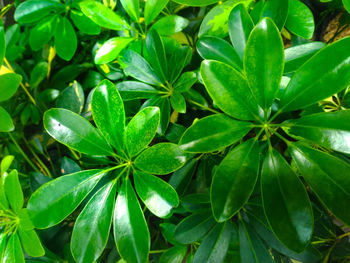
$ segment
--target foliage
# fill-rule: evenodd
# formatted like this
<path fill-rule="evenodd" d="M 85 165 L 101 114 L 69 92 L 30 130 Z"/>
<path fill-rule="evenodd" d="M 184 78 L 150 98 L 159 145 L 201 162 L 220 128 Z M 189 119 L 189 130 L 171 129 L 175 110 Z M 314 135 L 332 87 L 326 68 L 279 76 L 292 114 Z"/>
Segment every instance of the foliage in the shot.
<path fill-rule="evenodd" d="M 320 37 L 326 20 L 336 10 L 342 14 L 339 32 L 348 24 L 349 3 L 345 1 L 326 1 L 274 0 L 262 1 L 240 0 L 154 0 L 83 1 L 21 0 L 2 8 L 0 17 L 11 18 L 9 11 L 14 10 L 14 24 L 0 25 L 0 155 L 1 159 L 0 198 L 0 262 L 229 262 L 255 263 L 282 262 L 346 262 L 350 259 L 349 240 L 350 213 L 347 208 L 350 201 L 350 37 L 324 43 Z"/>

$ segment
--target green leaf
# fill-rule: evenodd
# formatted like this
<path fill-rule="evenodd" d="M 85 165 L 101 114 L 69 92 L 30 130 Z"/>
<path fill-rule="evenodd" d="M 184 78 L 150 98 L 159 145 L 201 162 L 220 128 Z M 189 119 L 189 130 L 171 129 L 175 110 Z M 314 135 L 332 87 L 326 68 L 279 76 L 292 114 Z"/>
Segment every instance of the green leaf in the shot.
<path fill-rule="evenodd" d="M 159 108 L 155 107 L 146 107 L 135 115 L 128 124 L 126 128 L 126 148 L 130 157 L 134 157 L 150 144 L 156 134 L 159 125 L 160 119 L 160 113 Z"/>
<path fill-rule="evenodd" d="M 139 22 L 140 14 L 140 5 L 139 1 L 141 0 L 120 0 L 121 3 L 123 7 L 127 13 L 134 21 Z"/>
<path fill-rule="evenodd" d="M 157 17 L 167 4 L 168 4 L 169 0 L 147 0 L 145 6 L 145 10 L 144 14 L 145 18 L 145 24 L 148 25 Z"/>
<path fill-rule="evenodd" d="M 175 144 L 169 143 L 159 143 L 147 149 L 140 154 L 135 160 L 135 166 L 145 172 L 153 174 L 160 174 L 158 175 L 168 174 L 175 171 L 180 168 L 184 165 L 187 159 L 187 155 Z"/>
<path fill-rule="evenodd" d="M 29 43 L 32 50 L 36 51 L 40 50 L 43 46 L 49 42 L 53 36 L 55 32 L 58 20 L 58 16 L 49 16 L 49 17 L 42 19 L 35 27 L 30 30 L 29 39 Z"/>
<path fill-rule="evenodd" d="M 77 37 L 74 29 L 72 25 L 69 20 L 65 17 L 64 17 L 62 18 L 61 18 L 57 25 L 54 38 L 55 38 L 55 45 L 56 51 L 58 56 L 67 61 L 71 60 L 75 53 L 77 49 Z"/>
<path fill-rule="evenodd" d="M 70 16 L 73 22 L 78 29 L 82 32 L 88 35 L 99 35 L 101 31 L 101 27 L 95 23 L 86 16 L 81 12 L 76 10 L 71 10 L 70 12 Z"/>
<path fill-rule="evenodd" d="M 169 184 L 175 189 L 180 196 L 184 194 L 188 187 L 194 174 L 197 167 L 198 161 L 199 160 L 195 158 L 186 162 L 186 164 L 181 168 L 174 172 L 171 176 L 169 180 Z"/>
<path fill-rule="evenodd" d="M 221 62 L 209 60 L 202 61 L 200 72 L 206 89 L 216 105 L 227 114 L 235 118 L 246 120 L 252 120 L 259 119 L 258 114 L 258 109 L 253 95 L 244 76 L 233 68 Z"/>
<path fill-rule="evenodd" d="M 184 72 L 180 77 L 174 84 L 173 87 L 174 87 L 174 91 L 175 93 L 180 92 L 178 93 L 187 92 L 197 81 L 197 76 L 195 72 Z"/>
<path fill-rule="evenodd" d="M 17 233 L 16 233 L 12 235 L 8 238 L 8 239 L 5 250 L 2 260 L 2 262 L 11 263 L 25 263 L 24 257 L 20 241 Z"/>
<path fill-rule="evenodd" d="M 172 108 L 176 111 L 180 113 L 186 113 L 186 102 L 184 96 L 179 93 L 175 93 L 171 95 L 170 100 Z"/>
<path fill-rule="evenodd" d="M 350 154 L 350 124 L 348 120 L 350 119 L 350 110 L 343 110 L 343 111 L 323 113 L 319 113 L 310 115 L 303 116 L 302 118 L 285 122 L 287 126 L 288 133 L 302 137 L 306 139 L 317 143 L 327 148 L 331 148 L 334 150 L 349 154 Z"/>
<path fill-rule="evenodd" d="M 155 23 L 153 24 L 152 29 L 154 29 L 161 35 L 165 36 L 169 36 L 181 31 L 189 25 L 189 20 L 180 16 L 174 15 L 169 15 L 171 16 L 166 16 L 160 19 Z"/>
<path fill-rule="evenodd" d="M 155 73 L 153 69 L 149 63 L 141 56 L 137 53 L 131 50 L 126 50 L 123 54 L 121 58 L 122 68 L 123 66 L 124 71 L 127 76 L 131 76 L 136 79 L 149 84 L 154 85 L 160 86 L 162 82 L 162 81 Z"/>
<path fill-rule="evenodd" d="M 313 228 L 313 214 L 311 205 L 305 188 L 303 184 L 283 157 L 275 149 L 270 149 L 265 158 L 262 169 L 261 182 L 261 188 L 264 210 L 268 221 L 273 231 L 282 243 L 295 252 L 300 253 L 305 250 L 312 236 Z"/>
<path fill-rule="evenodd" d="M 125 179 L 120 189 L 119 190 L 114 212 L 114 236 L 118 251 L 122 258 L 127 262 L 144 263 L 148 262 L 148 256 L 150 248 L 150 235 L 147 224 L 136 195 L 130 182 L 129 179 Z"/>
<path fill-rule="evenodd" d="M 254 24 L 246 8 L 242 3 L 233 8 L 229 16 L 229 34 L 231 42 L 239 57 L 243 61 L 245 47 L 250 34 L 254 27 Z"/>
<path fill-rule="evenodd" d="M 96 64 L 103 64 L 108 63 L 112 61 L 117 58 L 121 51 L 125 49 L 134 39 L 135 38 L 127 37 L 115 37 L 110 39 L 103 43 L 103 45 L 98 49 L 94 58 L 95 65 Z"/>
<path fill-rule="evenodd" d="M 290 148 L 291 153 L 298 169 L 307 183 L 326 207 L 338 218 L 348 225 L 350 225 L 350 215 L 346 209 L 350 201 L 350 182 L 349 177 L 350 165 L 344 161 L 328 154 L 302 145 L 303 144 L 293 144 Z"/>
<path fill-rule="evenodd" d="M 280 111 L 290 111 L 304 108 L 321 100 L 329 97 L 345 88 L 349 85 L 348 79 L 350 78 L 350 55 L 347 51 L 350 44 L 350 37 L 347 37 L 327 46 L 320 51 L 299 68 L 294 74 L 285 91 L 280 101 L 279 105 Z"/>
<path fill-rule="evenodd" d="M 210 193 L 213 215 L 219 223 L 229 219 L 240 210 L 243 206 L 247 202 L 253 191 L 258 178 L 259 166 L 259 147 L 257 142 L 253 138 L 233 149 L 223 160 L 217 168 L 213 177 Z"/>
<path fill-rule="evenodd" d="M 3 175 L 10 167 L 15 157 L 12 155 L 7 155 L 9 156 L 5 156 L 1 161 L 1 163 L 0 167 L 1 167 L 0 171 L 0 175 Z"/>
<path fill-rule="evenodd" d="M 239 140 L 245 136 L 252 127 L 249 122 L 244 122 L 235 120 L 223 114 L 216 114 L 201 119 L 194 122 L 192 126 L 189 127 L 183 135 L 179 143 L 180 147 L 187 152 L 197 153 L 206 152 L 212 152 L 231 145 Z"/>
<path fill-rule="evenodd" d="M 0 132 L 10 132 L 14 130 L 15 128 L 12 120 L 10 115 L 8 113 L 4 108 L 0 106 Z"/>
<path fill-rule="evenodd" d="M 344 6 L 344 7 L 349 14 L 350 12 L 350 1 L 348 0 L 342 0 L 342 2 Z"/>
<path fill-rule="evenodd" d="M 147 84 L 136 81 L 122 81 L 124 82 L 120 82 L 116 85 L 119 92 L 124 102 L 125 101 L 126 101 L 138 99 L 145 99 L 152 98 L 158 94 L 159 94 L 159 90 L 158 90 L 151 86 Z"/>
<path fill-rule="evenodd" d="M 47 76 L 48 68 L 48 63 L 44 61 L 37 63 L 31 72 L 30 76 L 30 80 L 29 84 L 31 88 L 32 89 L 36 89 L 40 84 Z"/>
<path fill-rule="evenodd" d="M 216 6 L 209 11 L 204 18 L 198 33 L 199 37 L 206 35 L 214 36 L 218 37 L 222 37 L 222 38 L 227 36 L 229 32 L 228 24 L 229 18 L 230 13 L 235 6 L 241 3 L 247 6 L 251 3 L 251 0 L 228 0 Z"/>
<path fill-rule="evenodd" d="M 15 170 L 13 170 L 9 173 L 5 173 L 4 176 L 4 188 L 6 195 L 8 201 L 13 211 L 16 213 L 21 209 L 24 203 L 24 198 L 20 182 L 19 183 L 18 172 Z"/>
<path fill-rule="evenodd" d="M 96 170 L 87 170 L 63 176 L 60 177 L 45 184 L 33 193 L 28 203 L 28 211 L 36 228 L 42 229 L 51 227 L 59 223 L 75 210 L 96 185 L 105 173 L 101 170 L 94 169 Z"/>
<path fill-rule="evenodd" d="M 150 211 L 155 215 L 161 218 L 169 218 L 172 214 L 172 208 L 179 206 L 179 199 L 177 194 L 175 190 L 167 183 L 161 179 L 155 176 L 149 174 L 136 171 L 133 175 L 135 187 L 138 195 L 143 202 Z"/>
<path fill-rule="evenodd" d="M 22 76 L 18 74 L 12 73 L 8 73 L 0 75 L 0 84 L 1 82 L 0 89 L 0 102 L 5 101 L 11 98 L 16 92 L 22 80 Z"/>
<path fill-rule="evenodd" d="M 96 88 L 93 94 L 92 99 L 92 112 L 95 123 L 106 139 L 113 146 L 119 151 L 124 151 L 124 140 L 125 120 L 125 116 L 124 105 L 122 100 L 116 87 L 113 83 L 108 80 L 103 80 Z"/>
<path fill-rule="evenodd" d="M 85 99 L 84 92 L 81 86 L 78 82 L 75 81 L 63 90 L 59 96 L 56 101 L 56 106 L 59 108 L 63 108 L 79 114 L 83 111 L 84 103 Z"/>
<path fill-rule="evenodd" d="M 298 0 L 289 0 L 289 6 L 288 15 L 285 26 L 288 30 L 294 34 L 304 38 L 306 39 L 310 39 L 313 37 L 314 29 L 315 31 L 315 26 L 313 14 L 309 8 L 302 2 Z"/>
<path fill-rule="evenodd" d="M 283 42 L 279 32 L 276 26 L 272 20 L 268 18 L 265 18 L 255 26 L 248 40 L 244 56 L 244 67 L 250 87 L 259 104 L 266 114 L 273 102 L 279 89 L 283 73 L 284 59 L 284 51 Z"/>
<path fill-rule="evenodd" d="M 173 50 L 171 54 L 167 54 L 171 56 L 170 57 L 168 64 L 168 65 L 172 65 L 168 67 L 169 72 L 168 77 L 168 82 L 172 83 L 178 79 L 186 65 L 188 65 L 192 58 L 192 53 L 193 53 L 192 49 L 188 46 L 182 46 Z"/>
<path fill-rule="evenodd" d="M 323 42 L 319 42 L 315 41 L 315 42 L 308 43 L 295 46 L 285 49 L 285 62 L 284 73 L 289 73 L 294 72 L 301 66 L 316 53 L 321 49 L 327 45 Z"/>
<path fill-rule="evenodd" d="M 108 29 L 115 30 L 121 30 L 128 29 L 131 27 L 130 26 L 123 18 L 101 3 L 93 0 L 86 0 L 79 3 L 82 12 L 95 23 L 100 26 Z"/>
<path fill-rule="evenodd" d="M 212 262 L 219 263 L 223 262 L 230 245 L 231 238 L 237 231 L 232 223 L 229 220 L 228 222 L 216 225 L 208 234 L 203 240 L 196 252 L 193 259 L 193 263 Z"/>
<path fill-rule="evenodd" d="M 72 254 L 76 262 L 86 263 L 89 262 L 95 262 L 101 255 L 107 243 L 112 221 L 112 215 L 115 203 L 116 187 L 115 180 L 106 184 L 92 197 L 78 217 L 74 225 L 71 241 L 71 248 Z"/>
<path fill-rule="evenodd" d="M 213 4 L 219 2 L 219 0 L 171 0 L 179 4 L 181 4 L 189 6 L 205 6 Z"/>
<path fill-rule="evenodd" d="M 4 26 L 0 25 L 0 64 L 1 66 L 3 64 L 3 60 L 5 56 L 6 51 L 6 47 L 5 36 Z"/>
<path fill-rule="evenodd" d="M 23 248 L 28 255 L 32 257 L 40 257 L 44 255 L 45 251 L 35 230 L 31 229 L 32 230 L 24 230 L 20 227 L 19 226 L 18 231 L 18 232 Z"/>
<path fill-rule="evenodd" d="M 164 83 L 167 79 L 168 69 L 168 65 L 165 51 L 163 42 L 159 34 L 156 30 L 152 29 L 147 35 L 146 41 L 146 45 L 148 56 L 148 60 L 149 62 L 152 66 L 155 72 L 162 80 Z"/>
<path fill-rule="evenodd" d="M 220 38 L 209 36 L 205 36 L 200 39 L 197 43 L 197 50 L 200 55 L 203 59 L 220 61 L 233 67 L 238 71 L 242 71 L 243 65 L 241 60 L 235 49 L 226 41 Z"/>
<path fill-rule="evenodd" d="M 39 21 L 49 14 L 51 12 L 57 12 L 61 10 L 64 10 L 64 4 L 63 6 L 60 2 L 53 0 L 29 0 L 22 2 L 16 9 L 14 16 L 15 19 L 18 23 L 25 24 L 31 23 Z"/>
<path fill-rule="evenodd" d="M 288 0 L 269 0 L 268 2 L 267 0 L 262 10 L 261 17 L 262 18 L 268 17 L 272 19 L 280 31 L 281 31 L 284 26 L 285 25 L 288 14 L 289 7 L 288 4 Z"/>
<path fill-rule="evenodd" d="M 177 226 L 175 230 L 175 239 L 182 244 L 190 244 L 199 240 L 215 226 L 216 222 L 212 216 L 210 211 L 205 211 L 197 213 L 191 215 L 182 220 Z"/>
<path fill-rule="evenodd" d="M 92 126 L 87 120 L 77 114 L 65 109 L 57 109 L 53 108 L 45 112 L 43 119 L 45 129 L 54 139 L 67 146 L 80 152 L 90 155 L 113 155 L 113 150 L 109 145 L 104 139 L 97 129 Z"/>
<path fill-rule="evenodd" d="M 164 252 L 159 259 L 159 263 L 182 263 L 187 253 L 187 248 L 188 247 L 184 246 L 177 245 L 173 247 Z"/>
<path fill-rule="evenodd" d="M 160 111 L 160 124 L 158 128 L 157 133 L 161 135 L 165 135 L 167 129 L 169 124 L 170 118 L 170 103 L 168 98 L 163 98 L 159 96 L 157 96 L 146 101 L 142 106 L 142 108 L 149 106 L 155 106 L 159 107 Z"/>

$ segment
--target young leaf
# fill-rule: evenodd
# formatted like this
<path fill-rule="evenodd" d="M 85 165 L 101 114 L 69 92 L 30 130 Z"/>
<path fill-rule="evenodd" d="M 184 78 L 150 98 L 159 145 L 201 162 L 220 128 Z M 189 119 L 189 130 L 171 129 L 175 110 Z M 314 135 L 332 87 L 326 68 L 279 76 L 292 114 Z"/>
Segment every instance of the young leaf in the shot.
<path fill-rule="evenodd" d="M 17 233 L 13 234 L 8 238 L 8 239 L 3 257 L 1 258 L 2 260 L 2 262 L 15 263 L 25 263 L 24 257 L 20 241 Z"/>
<path fill-rule="evenodd" d="M 199 212 L 191 215 L 182 220 L 177 226 L 175 230 L 175 239 L 182 244 L 190 244 L 200 239 L 214 227 L 216 223 L 215 219 L 212 217 L 211 212 L 205 211 L 203 212 Z"/>
<path fill-rule="evenodd" d="M 267 152 L 262 169 L 261 182 L 261 188 L 264 210 L 268 221 L 272 229 L 279 240 L 292 250 L 299 253 L 305 250 L 311 238 L 313 230 L 313 214 L 311 205 L 305 187 L 289 165 L 276 150 L 272 149 Z"/>
<path fill-rule="evenodd" d="M 127 47 L 134 39 L 135 38 L 127 37 L 115 37 L 110 39 L 103 43 L 103 45 L 98 49 L 94 58 L 95 65 L 96 64 L 103 64 L 108 63 L 114 60 L 119 55 L 121 51 Z"/>
<path fill-rule="evenodd" d="M 86 0 L 79 3 L 82 12 L 89 18 L 98 25 L 105 28 L 113 30 L 122 30 L 130 28 L 130 26 L 125 20 L 110 9 L 105 6 L 101 3 L 96 1 L 92 1 Z"/>
<path fill-rule="evenodd" d="M 189 25 L 189 20 L 184 18 L 180 16 L 172 15 L 168 16 L 166 16 L 160 19 L 155 23 L 153 24 L 152 29 L 155 29 L 160 35 L 165 36 L 169 36 L 181 31 Z"/>
<path fill-rule="evenodd" d="M 155 176 L 149 174 L 136 171 L 133 175 L 135 187 L 138 195 L 150 211 L 157 216 L 162 218 L 166 218 L 171 216 L 173 208 L 179 206 L 179 199 L 177 194 L 175 190 L 167 183 L 161 179 Z"/>
<path fill-rule="evenodd" d="M 193 263 L 212 262 L 219 263 L 223 262 L 224 259 L 229 248 L 230 243 L 232 235 L 237 235 L 237 231 L 235 227 L 232 222 L 228 221 L 228 222 L 216 225 L 207 235 L 203 240 L 196 252 L 193 259 Z"/>
<path fill-rule="evenodd" d="M 17 213 L 22 207 L 24 202 L 24 198 L 21 186 L 19 180 L 18 176 L 18 172 L 15 170 L 13 170 L 9 173 L 5 173 L 4 176 L 4 188 L 6 195 L 8 201 L 13 211 Z"/>
<path fill-rule="evenodd" d="M 16 92 L 22 80 L 22 76 L 18 74 L 12 73 L 8 73 L 0 75 L 0 84 L 1 82 L 0 89 L 0 102 L 5 101 L 11 98 Z"/>
<path fill-rule="evenodd" d="M 217 106 L 227 114 L 235 118 L 246 120 L 254 120 L 259 119 L 258 107 L 256 103 L 255 95 L 251 90 L 248 85 L 246 78 L 240 73 L 233 68 L 221 62 L 210 60 L 204 60 L 201 65 L 201 75 L 205 86 L 209 94 Z"/>
<path fill-rule="evenodd" d="M 96 185 L 104 174 L 103 170 L 87 170 L 63 176 L 56 179 L 45 184 L 33 193 L 28 203 L 28 211 L 35 226 L 36 227 L 41 229 L 53 226 L 59 223 L 75 210 Z"/>
<path fill-rule="evenodd" d="M 326 207 L 338 218 L 348 225 L 350 225 L 350 215 L 346 209 L 350 201 L 350 181 L 349 177 L 350 165 L 344 161 L 328 154 L 305 146 L 299 143 L 300 144 L 293 144 L 290 148 L 292 155 L 298 169 L 307 183 Z"/>
<path fill-rule="evenodd" d="M 71 10 L 70 12 L 70 16 L 76 27 L 82 32 L 89 35 L 99 35 L 101 31 L 101 27 L 95 23 L 86 16 L 81 12 L 76 10 Z"/>
<path fill-rule="evenodd" d="M 290 111 L 300 109 L 309 106 L 338 92 L 347 87 L 349 83 L 348 80 L 350 77 L 350 55 L 347 51 L 350 44 L 350 37 L 347 37 L 327 46 L 320 51 L 299 68 L 294 74 L 285 91 L 280 101 L 279 105 L 280 111 Z"/>
<path fill-rule="evenodd" d="M 143 171 L 148 173 L 161 175 L 166 174 L 173 172 L 182 167 L 185 163 L 187 159 L 187 155 L 175 144 L 169 143 L 159 143 L 147 149 L 140 154 L 135 160 L 135 166 Z"/>
<path fill-rule="evenodd" d="M 116 87 L 113 83 L 108 80 L 103 80 L 96 88 L 93 94 L 91 104 L 93 117 L 95 122 L 97 126 L 104 136 L 109 143 L 119 151 L 123 151 L 124 147 L 125 114 L 123 102 Z"/>
<path fill-rule="evenodd" d="M 126 131 L 126 146 L 129 156 L 132 157 L 136 156 L 139 153 L 150 143 L 156 134 L 159 125 L 160 119 L 160 113 L 159 108 L 155 107 L 146 107 L 135 115 L 132 119 L 127 126 Z"/>
<path fill-rule="evenodd" d="M 233 8 L 230 14 L 229 19 L 229 34 L 231 42 L 239 57 L 243 61 L 245 47 L 250 34 L 254 27 L 254 24 L 248 12 L 246 7 L 242 4 L 238 4 L 237 6 Z"/>
<path fill-rule="evenodd" d="M 28 230 L 24 230 L 21 226 L 18 228 L 18 232 L 23 248 L 28 255 L 32 257 L 40 257 L 44 255 L 45 251 L 41 244 L 40 240 L 37 234 L 34 229 Z"/>
<path fill-rule="evenodd" d="M 187 247 L 185 246 L 177 245 L 173 247 L 164 252 L 159 259 L 159 263 L 174 263 L 183 262 L 187 252 Z"/>
<path fill-rule="evenodd" d="M 8 113 L 4 108 L 0 106 L 0 132 L 10 132 L 14 130 L 15 128 L 12 120 L 10 115 Z"/>
<path fill-rule="evenodd" d="M 122 0 L 120 1 L 123 7 L 127 13 L 134 21 L 139 22 L 140 14 L 140 6 L 139 0 Z"/>
<path fill-rule="evenodd" d="M 259 147 L 257 142 L 253 139 L 240 145 L 232 150 L 223 160 L 215 171 L 210 191 L 213 214 L 217 221 L 220 222 L 227 220 L 237 213 L 248 200 L 253 191 L 258 178 L 259 164 Z"/>
<path fill-rule="evenodd" d="M 71 249 L 74 259 L 79 263 L 91 263 L 96 261 L 102 253 L 107 243 L 112 221 L 112 214 L 114 209 L 116 190 L 116 185 L 115 180 L 106 184 L 92 197 L 78 217 L 75 223 L 72 234 L 71 243 Z"/>
<path fill-rule="evenodd" d="M 304 38 L 307 39 L 311 39 L 313 35 L 315 28 L 315 26 L 313 14 L 309 8 L 302 2 L 298 0 L 289 0 L 289 6 L 288 15 L 285 26 L 288 30 L 294 34 Z"/>
<path fill-rule="evenodd" d="M 144 14 L 145 18 L 145 24 L 148 25 L 155 19 L 164 8 L 167 4 L 170 1 L 168 0 L 147 0 L 145 6 L 145 10 Z"/>
<path fill-rule="evenodd" d="M 58 24 L 57 25 L 55 33 L 55 45 L 56 51 L 58 56 L 67 61 L 71 60 L 75 53 L 77 49 L 77 37 L 74 29 L 72 25 L 69 20 L 65 17 L 61 18 Z"/>
<path fill-rule="evenodd" d="M 336 112 L 320 113 L 309 115 L 303 116 L 302 118 L 285 122 L 288 128 L 286 128 L 289 134 L 300 136 L 309 140 L 317 143 L 327 148 L 331 148 L 334 150 L 345 153 L 350 154 L 350 124 L 348 120 L 350 119 L 350 110 L 343 110 Z"/>
<path fill-rule="evenodd" d="M 236 142 L 245 136 L 251 128 L 251 124 L 248 122 L 238 121 L 231 118 L 223 114 L 215 114 L 196 121 L 185 132 L 180 140 L 179 145 L 181 148 L 187 152 L 197 153 L 206 152 L 212 152 L 219 149 L 224 148 Z"/>
<path fill-rule="evenodd" d="M 135 81 L 122 81 L 124 82 L 120 82 L 116 85 L 119 92 L 124 102 L 125 101 L 126 101 L 138 99 L 147 99 L 152 98 L 158 94 L 159 94 L 159 90 L 158 90 L 151 86 L 147 84 L 141 82 Z"/>
<path fill-rule="evenodd" d="M 118 193 L 114 213 L 114 236 L 118 251 L 122 258 L 128 262 L 145 263 L 148 261 L 148 256 L 150 248 L 150 235 L 147 224 L 138 201 L 135 193 L 129 179 L 125 179 Z"/>
<path fill-rule="evenodd" d="M 268 18 L 265 18 L 255 26 L 249 37 L 244 56 L 244 67 L 250 87 L 259 104 L 267 115 L 267 113 L 275 98 L 279 89 L 283 73 L 284 59 L 284 51 L 283 42 L 279 32 L 276 26 L 272 20 Z"/>
<path fill-rule="evenodd" d="M 46 130 L 53 138 L 61 143 L 66 145 L 71 148 L 83 153 L 90 155 L 109 155 L 113 154 L 113 150 L 111 148 L 108 144 L 100 134 L 97 129 L 92 126 L 87 120 L 80 116 L 68 110 L 62 109 L 51 109 L 46 111 L 43 118 L 44 126 Z"/>

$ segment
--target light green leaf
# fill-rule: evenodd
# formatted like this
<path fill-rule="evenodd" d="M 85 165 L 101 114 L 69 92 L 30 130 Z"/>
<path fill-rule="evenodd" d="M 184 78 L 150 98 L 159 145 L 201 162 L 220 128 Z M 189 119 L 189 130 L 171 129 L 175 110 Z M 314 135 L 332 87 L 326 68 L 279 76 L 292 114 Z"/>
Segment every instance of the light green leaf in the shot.
<path fill-rule="evenodd" d="M 145 18 L 145 24 L 148 25 L 157 17 L 167 4 L 168 4 L 169 0 L 147 0 L 145 6 L 145 10 L 144 14 Z"/>
<path fill-rule="evenodd" d="M 15 128 L 12 120 L 10 115 L 8 113 L 4 108 L 0 106 L 0 132 L 10 132 L 14 130 Z"/>
<path fill-rule="evenodd" d="M 128 101 L 138 99 L 145 99 L 152 98 L 158 94 L 159 94 L 159 90 L 158 90 L 151 86 L 147 84 L 141 82 L 135 81 L 122 81 L 124 82 L 120 82 L 116 85 L 119 92 L 123 100 L 124 101 Z"/>
<path fill-rule="evenodd" d="M 35 51 L 36 51 L 40 50 L 43 46 L 49 42 L 54 35 L 56 28 L 58 20 L 58 16 L 50 16 L 43 19 L 34 27 L 30 30 L 29 39 L 29 43 L 31 48 Z"/>
<path fill-rule="evenodd" d="M 18 172 L 15 170 L 13 170 L 9 173 L 5 173 L 4 176 L 4 188 L 6 195 L 8 201 L 13 211 L 17 213 L 22 207 L 24 202 L 24 198 L 20 182 L 19 183 Z"/>
<path fill-rule="evenodd" d="M 182 263 L 187 253 L 187 248 L 186 246 L 182 246 L 178 245 L 169 249 L 162 254 L 159 260 L 159 263 Z"/>
<path fill-rule="evenodd" d="M 28 255 L 32 257 L 40 257 L 44 255 L 45 251 L 36 232 L 33 229 L 29 230 L 25 230 L 21 227 L 18 227 L 18 232 L 23 248 Z"/>
<path fill-rule="evenodd" d="M 72 25 L 69 20 L 65 17 L 61 18 L 57 25 L 54 38 L 55 38 L 55 45 L 56 51 L 58 56 L 67 61 L 71 60 L 75 53 L 76 52 L 78 43 L 77 42 L 77 37 L 74 29 Z"/>
<path fill-rule="evenodd" d="M 0 75 L 0 102 L 5 101 L 11 98 L 16 92 L 22 80 L 22 76 L 18 74 L 12 73 L 8 73 Z"/>
<path fill-rule="evenodd" d="M 262 7 L 261 19 L 267 17 L 271 18 L 274 22 L 280 31 L 282 30 L 286 22 L 287 17 L 289 8 L 288 4 L 288 0 L 270 0 L 265 2 L 263 9 Z"/>
<path fill-rule="evenodd" d="M 181 4 L 189 6 L 205 6 L 213 4 L 219 2 L 219 0 L 171 0 L 179 4 Z"/>
<path fill-rule="evenodd" d="M 81 12 L 76 10 L 71 10 L 70 12 L 70 16 L 73 22 L 78 29 L 82 32 L 89 35 L 99 35 L 101 31 L 101 27 L 95 23 L 86 16 Z"/>
<path fill-rule="evenodd" d="M 3 60 L 5 56 L 6 50 L 5 33 L 4 26 L 0 25 L 0 65 L 4 64 L 3 63 Z"/>
<path fill-rule="evenodd" d="M 121 51 L 127 47 L 134 39 L 135 38 L 127 37 L 115 37 L 110 39 L 103 43 L 103 45 L 98 49 L 94 58 L 94 62 L 97 64 L 103 64 L 108 63 L 112 61 L 117 58 Z"/>
<path fill-rule="evenodd" d="M 189 20 L 180 16 L 172 15 L 168 16 L 166 16 L 160 19 L 155 23 L 153 24 L 152 29 L 154 29 L 161 35 L 165 36 L 169 36 L 176 33 L 181 31 L 189 25 Z"/>
<path fill-rule="evenodd" d="M 8 263 L 25 263 L 24 257 L 20 241 L 17 233 L 11 235 L 8 240 L 6 246 L 5 251 L 3 256 L 2 261 Z"/>
<path fill-rule="evenodd" d="M 121 3 L 123 7 L 127 13 L 134 21 L 139 22 L 140 14 L 140 5 L 139 1 L 141 0 L 120 0 Z"/>

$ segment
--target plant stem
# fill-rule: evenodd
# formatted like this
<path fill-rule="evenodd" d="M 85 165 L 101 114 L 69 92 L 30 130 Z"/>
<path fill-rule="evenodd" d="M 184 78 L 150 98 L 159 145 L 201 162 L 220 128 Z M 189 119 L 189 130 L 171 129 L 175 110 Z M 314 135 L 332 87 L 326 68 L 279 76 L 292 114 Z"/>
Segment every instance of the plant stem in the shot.
<path fill-rule="evenodd" d="M 204 109 L 212 112 L 216 114 L 221 114 L 221 112 L 215 110 L 205 106 L 192 100 L 187 100 L 188 102 L 193 104 Z"/>
<path fill-rule="evenodd" d="M 168 250 L 169 249 L 166 249 L 162 250 L 153 250 L 148 253 L 152 254 L 163 253 L 164 252 Z"/>

